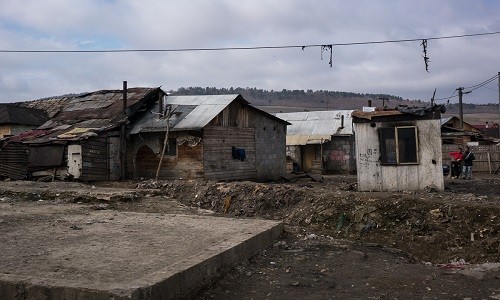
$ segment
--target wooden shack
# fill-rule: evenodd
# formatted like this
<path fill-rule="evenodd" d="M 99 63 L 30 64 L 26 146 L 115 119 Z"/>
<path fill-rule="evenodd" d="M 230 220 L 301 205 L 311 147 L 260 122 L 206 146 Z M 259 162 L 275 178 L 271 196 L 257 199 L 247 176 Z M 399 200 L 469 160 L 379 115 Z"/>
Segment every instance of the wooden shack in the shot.
<path fill-rule="evenodd" d="M 127 171 L 135 178 L 188 179 L 231 180 L 256 180 L 263 181 L 276 180 L 285 173 L 285 143 L 287 122 L 254 107 L 239 94 L 224 95 L 176 96 L 167 96 L 156 104 L 155 108 L 135 124 L 130 132 L 130 140 L 128 144 L 128 161 L 132 161 Z"/>
<path fill-rule="evenodd" d="M 140 117 L 158 101 L 165 93 L 159 88 L 127 88 L 124 82 L 124 90 L 104 90 L 81 94 L 33 101 L 20 104 L 25 107 L 36 108 L 43 110 L 48 114 L 50 119 L 36 129 L 12 136 L 4 141 L 0 153 L 0 175 L 14 179 L 23 179 L 48 176 L 86 181 L 96 181 L 125 179 L 126 152 L 126 134 L 128 126 Z"/>

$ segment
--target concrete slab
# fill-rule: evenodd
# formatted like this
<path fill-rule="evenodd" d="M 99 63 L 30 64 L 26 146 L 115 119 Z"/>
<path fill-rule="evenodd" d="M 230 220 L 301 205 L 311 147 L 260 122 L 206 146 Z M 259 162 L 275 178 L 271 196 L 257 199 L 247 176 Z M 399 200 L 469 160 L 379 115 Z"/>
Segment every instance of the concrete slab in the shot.
<path fill-rule="evenodd" d="M 279 222 L 250 219 L 240 219 L 178 214 L 146 214 L 105 210 L 97 211 L 83 205 L 51 204 L 30 203 L 0 203 L 0 299 L 165 299 L 183 297 L 222 268 L 246 257 L 258 249 L 268 245 L 281 234 L 283 225 Z"/>

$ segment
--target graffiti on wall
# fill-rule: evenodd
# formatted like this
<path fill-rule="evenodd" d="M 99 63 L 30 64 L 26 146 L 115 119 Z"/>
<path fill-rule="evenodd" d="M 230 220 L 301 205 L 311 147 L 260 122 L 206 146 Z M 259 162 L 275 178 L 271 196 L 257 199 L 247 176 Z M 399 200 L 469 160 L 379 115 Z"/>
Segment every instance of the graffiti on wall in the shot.
<path fill-rule="evenodd" d="M 378 163 L 379 159 L 379 152 L 377 148 L 368 148 L 365 153 L 361 152 L 359 152 L 358 162 L 358 166 L 361 167 L 368 167 L 371 165 Z"/>

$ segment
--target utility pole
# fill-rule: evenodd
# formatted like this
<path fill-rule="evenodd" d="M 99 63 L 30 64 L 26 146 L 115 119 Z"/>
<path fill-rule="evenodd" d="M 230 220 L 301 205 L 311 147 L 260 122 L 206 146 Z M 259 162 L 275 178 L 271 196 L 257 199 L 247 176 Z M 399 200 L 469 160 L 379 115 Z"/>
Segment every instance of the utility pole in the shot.
<path fill-rule="evenodd" d="M 462 87 L 458 87 L 460 88 L 457 88 L 459 96 L 459 112 L 460 124 L 460 128 L 463 129 L 463 108 L 462 104 L 463 90 L 464 88 Z"/>
<path fill-rule="evenodd" d="M 385 101 L 387 100 L 388 102 L 389 98 L 385 97 L 380 97 L 378 98 L 384 102 L 381 103 L 383 103 L 382 107 L 385 108 Z"/>
<path fill-rule="evenodd" d="M 499 115 L 498 123 L 497 123 L 499 126 L 498 125 L 499 133 L 498 138 L 500 138 L 500 77 L 500 72 L 498 72 L 498 77 L 499 93 L 499 101 L 498 105 Z"/>

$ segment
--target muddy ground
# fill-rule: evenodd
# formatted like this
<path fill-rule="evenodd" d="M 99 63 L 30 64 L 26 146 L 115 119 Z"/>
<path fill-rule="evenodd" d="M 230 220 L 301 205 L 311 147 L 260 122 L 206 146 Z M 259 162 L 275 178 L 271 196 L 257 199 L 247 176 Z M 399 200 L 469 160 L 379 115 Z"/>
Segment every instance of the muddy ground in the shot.
<path fill-rule="evenodd" d="M 175 212 L 231 216 L 237 218 L 262 218 L 285 221 L 285 235 L 272 246 L 255 254 L 251 259 L 220 275 L 219 280 L 204 290 L 199 299 L 433 299 L 500 299 L 500 175 L 481 175 L 469 181 L 446 179 L 444 192 L 430 190 L 419 192 L 356 192 L 356 176 L 327 176 L 321 183 L 305 177 L 292 183 L 267 183 L 237 182 L 223 183 L 199 181 L 157 181 L 123 182 L 99 184 L 2 182 L 0 186 L 0 201 L 21 206 L 27 201 L 46 203 L 78 203 L 87 205 L 89 210 L 102 209 L 144 212 Z"/>

